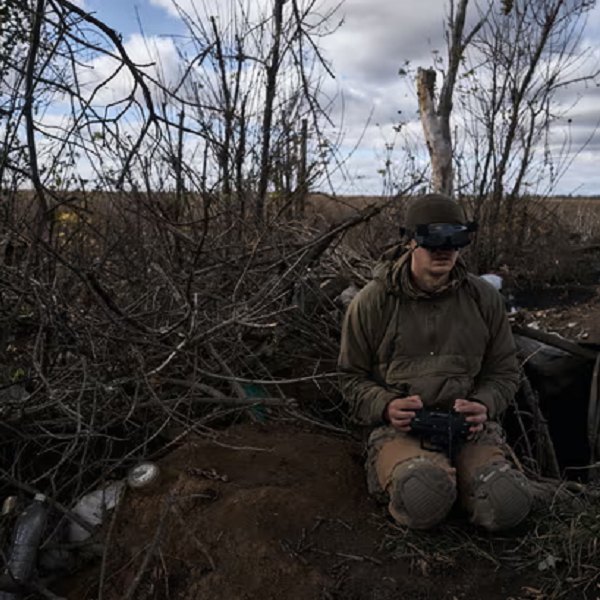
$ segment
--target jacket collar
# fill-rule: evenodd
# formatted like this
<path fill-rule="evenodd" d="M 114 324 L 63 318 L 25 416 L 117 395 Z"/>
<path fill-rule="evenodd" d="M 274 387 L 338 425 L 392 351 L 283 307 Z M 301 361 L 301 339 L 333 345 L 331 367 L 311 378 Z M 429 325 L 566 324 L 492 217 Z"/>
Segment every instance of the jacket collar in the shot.
<path fill-rule="evenodd" d="M 384 283 L 388 292 L 398 296 L 404 295 L 412 299 L 427 299 L 441 297 L 457 288 L 466 278 L 468 273 L 466 265 L 462 258 L 458 257 L 456 264 L 450 273 L 449 282 L 441 288 L 432 293 L 421 290 L 413 281 L 410 267 L 411 263 L 412 251 L 401 245 L 393 248 L 384 253 L 375 268 L 374 277 Z"/>

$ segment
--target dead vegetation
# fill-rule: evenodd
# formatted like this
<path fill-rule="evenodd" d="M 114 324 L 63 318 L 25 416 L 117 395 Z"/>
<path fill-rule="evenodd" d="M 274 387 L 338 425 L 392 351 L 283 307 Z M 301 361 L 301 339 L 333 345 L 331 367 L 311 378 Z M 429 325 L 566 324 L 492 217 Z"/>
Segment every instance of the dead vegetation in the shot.
<path fill-rule="evenodd" d="M 261 237 L 248 228 L 232 236 L 223 236 L 219 207 L 209 206 L 208 225 L 192 218 L 184 236 L 167 227 L 153 204 L 115 197 L 109 217 L 73 209 L 57 220 L 53 238 L 14 253 L 4 268 L 1 284 L 6 337 L 2 376 L 2 469 L 4 494 L 41 490 L 67 510 L 87 492 L 124 475 L 127 469 L 144 458 L 159 459 L 189 441 L 238 447 L 237 459 L 255 454 L 257 445 L 248 437 L 231 444 L 225 431 L 233 422 L 304 423 L 331 437 L 351 435 L 335 374 L 340 324 L 344 308 L 344 291 L 352 283 L 360 286 L 368 281 L 373 260 L 369 237 L 347 238 L 357 228 L 382 227 L 372 220 L 392 221 L 385 211 L 399 210 L 376 202 L 331 225 L 311 228 L 297 221 L 283 221 Z M 424 535 L 397 529 L 383 518 L 370 522 L 384 554 L 356 553 L 349 538 L 328 551 L 344 562 L 345 555 L 372 556 L 383 564 L 404 555 L 411 573 L 446 574 L 468 557 L 494 569 L 509 567 L 526 578 L 545 561 L 557 561 L 540 574 L 540 598 L 555 598 L 572 588 L 578 590 L 595 585 L 597 501 L 583 496 L 576 512 L 566 507 L 564 493 L 550 498 L 544 487 L 545 508 L 523 529 L 507 540 L 482 536 L 463 523 L 447 525 L 438 532 Z M 556 473 L 527 404 L 522 404 L 517 459 L 533 478 Z M 149 520 L 148 563 L 132 562 L 130 574 L 140 573 L 138 584 L 126 579 L 133 599 L 145 588 L 162 544 L 161 514 Z M 281 538 L 279 550 L 303 564 L 299 528 Z M 199 471 L 223 470 L 218 463 L 200 465 L 195 458 L 186 466 L 186 476 L 195 479 Z M 362 480 L 361 468 L 340 473 L 356 483 Z M 271 472 L 295 477 L 287 468 Z M 361 519 L 375 508 L 362 507 Z"/>
<path fill-rule="evenodd" d="M 328 114 L 318 102 L 319 81 L 306 75 L 328 69 L 315 40 L 327 30 L 327 16 L 316 24 L 303 3 L 276 1 L 273 13 L 260 15 L 260 32 L 273 23 L 272 34 L 255 37 L 255 25 L 240 16 L 222 32 L 214 19 L 198 29 L 186 16 L 195 56 L 174 88 L 132 62 L 116 33 L 68 0 L 40 1 L 21 7 L 14 27 L 31 43 L 12 46 L 0 66 L 14 75 L 13 86 L 2 100 L 3 138 L 0 148 L 1 273 L 0 280 L 0 493 L 25 497 L 39 490 L 49 496 L 54 518 L 44 543 L 52 547 L 82 495 L 122 476 L 143 458 L 177 463 L 162 496 L 122 505 L 99 534 L 105 545 L 83 584 L 100 598 L 194 598 L 217 589 L 229 599 L 239 542 L 247 567 L 238 583 L 240 596 L 267 598 L 285 584 L 292 598 L 370 598 L 372 574 L 379 576 L 381 599 L 410 589 L 410 577 L 463 568 L 464 557 L 526 573 L 546 560 L 550 576 L 536 600 L 594 588 L 598 504 L 584 495 L 576 515 L 556 503 L 511 541 L 484 537 L 460 523 L 426 536 L 399 530 L 384 519 L 362 489 L 361 445 L 346 416 L 335 373 L 340 327 L 349 287 L 365 285 L 378 254 L 396 242 L 405 202 L 425 180 L 413 171 L 385 198 L 308 195 L 318 178 L 328 179 L 327 160 L 337 152 L 321 130 Z M 513 195 L 510 225 L 518 226 L 520 245 L 512 244 L 497 204 L 478 195 L 478 209 L 500 215 L 474 247 L 470 258 L 477 269 L 501 272 L 515 289 L 548 282 L 578 281 L 599 237 L 597 203 Z M 94 90 L 80 88 L 79 56 L 92 52 L 115 61 L 115 72 L 126 71 L 133 85 L 103 114 L 91 99 L 112 80 L 94 82 Z M 519 425 L 518 460 L 532 477 L 557 474 L 549 442 L 529 403 Z M 275 451 L 262 453 L 264 439 L 247 431 L 232 443 L 228 430 L 234 423 L 269 424 L 291 436 L 279 436 Z M 44 122 L 45 109 L 64 100 L 68 94 L 71 112 L 59 128 Z M 408 560 L 399 567 L 405 582 L 388 589 L 388 572 L 400 555 Z M 77 172 L 81 155 L 94 173 L 92 182 Z M 431 582 L 417 589 L 415 597 L 435 597 Z M 204 452 L 185 457 L 188 442 L 201 446 Z M 279 68 L 294 85 L 277 87 Z M 12 523 L 3 517 L 0 527 L 6 541 Z M 197 530 L 186 532 L 190 515 L 198 516 Z M 237 530 L 227 530 L 232 515 L 239 518 Z M 260 579 L 271 559 L 279 566 Z M 241 508 L 254 501 L 251 519 Z M 236 538 L 246 527 L 255 538 Z M 286 520 L 272 519 L 284 506 Z M 298 581 L 315 584 L 298 592 Z M 298 423 L 313 435 L 302 438 Z M 229 467 L 224 480 L 219 458 Z M 74 587 L 63 593 L 82 598 Z M 53 597 L 44 586 L 36 593 Z M 210 63 L 203 71 L 195 60 Z M 262 68 L 247 70 L 248 61 Z"/>

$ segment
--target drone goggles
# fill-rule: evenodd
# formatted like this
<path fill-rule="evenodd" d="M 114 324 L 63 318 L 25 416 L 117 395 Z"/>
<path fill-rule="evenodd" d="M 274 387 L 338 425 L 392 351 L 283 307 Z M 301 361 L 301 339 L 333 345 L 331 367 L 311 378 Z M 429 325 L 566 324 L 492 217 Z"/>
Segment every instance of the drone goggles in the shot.
<path fill-rule="evenodd" d="M 470 222 L 465 225 L 457 224 L 453 224 L 417 225 L 415 232 L 407 232 L 402 228 L 401 234 L 408 233 L 416 240 L 418 247 L 423 247 L 429 250 L 440 249 L 448 249 L 457 250 L 466 246 L 471 242 L 471 233 L 477 230 L 477 223 Z"/>

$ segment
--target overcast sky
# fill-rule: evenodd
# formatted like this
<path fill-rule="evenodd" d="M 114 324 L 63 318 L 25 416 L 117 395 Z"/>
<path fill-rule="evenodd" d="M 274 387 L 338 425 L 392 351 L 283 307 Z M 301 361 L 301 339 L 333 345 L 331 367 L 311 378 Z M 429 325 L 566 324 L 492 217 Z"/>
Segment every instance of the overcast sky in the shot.
<path fill-rule="evenodd" d="M 342 193 L 380 193 L 381 185 L 377 170 L 383 166 L 383 146 L 394 139 L 393 125 L 398 121 L 400 109 L 405 120 L 412 121 L 407 130 L 417 136 L 421 135 L 417 117 L 417 100 L 398 73 L 404 61 L 409 59 L 413 66 L 432 67 L 432 51 L 446 52 L 442 26 L 446 15 L 446 3 L 442 0 L 345 0 L 337 14 L 338 21 L 343 17 L 343 24 L 333 35 L 323 40 L 322 46 L 336 76 L 335 80 L 327 83 L 327 88 L 343 97 L 345 148 L 350 149 L 356 140 L 362 139 L 360 149 L 347 166 L 353 177 L 337 190 Z M 151 46 L 160 56 L 163 68 L 176 70 L 177 56 L 176 48 L 186 30 L 170 0 L 84 0 L 85 7 L 122 34 L 126 46 L 134 58 L 142 61 Z M 579 97 L 579 102 L 572 112 L 571 134 L 577 143 L 587 140 L 589 144 L 574 161 L 559 187 L 559 193 L 600 194 L 600 131 L 594 134 L 594 126 L 600 119 L 600 90 L 595 85 L 563 93 L 562 100 L 566 106 Z M 585 35 L 586 43 L 593 48 L 600 62 L 600 5 L 590 13 Z M 200 7 L 202 0 L 179 0 L 180 5 L 189 8 L 196 2 Z M 249 5 L 270 3 L 270 0 L 249 0 Z M 370 115 L 370 125 L 364 129 Z M 323 0 L 331 5 L 334 0 Z"/>

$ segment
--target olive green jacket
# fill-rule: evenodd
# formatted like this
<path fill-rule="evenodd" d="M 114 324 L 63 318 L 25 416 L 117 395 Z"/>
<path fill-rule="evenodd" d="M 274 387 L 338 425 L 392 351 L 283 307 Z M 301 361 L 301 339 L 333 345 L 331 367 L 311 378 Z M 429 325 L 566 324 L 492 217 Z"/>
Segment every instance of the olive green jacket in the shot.
<path fill-rule="evenodd" d="M 487 406 L 490 418 L 498 416 L 506 407 L 518 389 L 519 375 L 515 344 L 500 294 L 488 283 L 469 273 L 460 258 L 452 271 L 449 284 L 434 294 L 428 294 L 415 287 L 410 276 L 410 253 L 397 247 L 387 252 L 374 270 L 374 278 L 352 301 L 345 316 L 338 364 L 344 396 L 353 409 L 353 417 L 362 423 L 375 426 L 383 424 L 383 410 L 392 399 L 407 395 L 419 395 L 425 407 L 450 411 L 456 399 L 476 399 Z"/>

